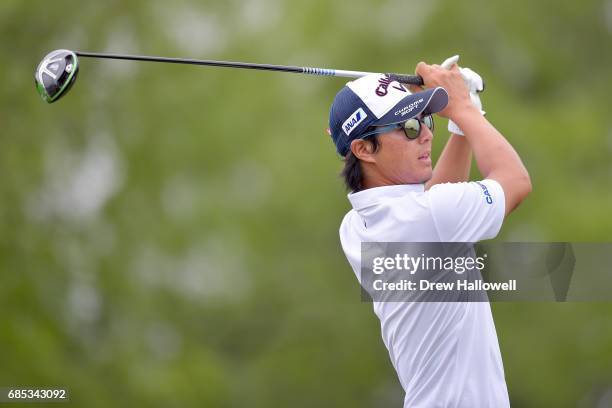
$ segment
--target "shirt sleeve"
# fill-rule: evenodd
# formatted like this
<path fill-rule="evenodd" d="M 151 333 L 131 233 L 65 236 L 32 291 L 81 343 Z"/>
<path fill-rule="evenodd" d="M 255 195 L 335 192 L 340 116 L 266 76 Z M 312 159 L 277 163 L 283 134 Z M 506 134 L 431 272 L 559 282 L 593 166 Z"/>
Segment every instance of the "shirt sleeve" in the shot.
<path fill-rule="evenodd" d="M 505 206 L 504 192 L 501 186 L 496 180 L 486 179 L 481 181 L 454 183 L 445 183 L 432 186 L 428 193 L 429 203 L 436 228 L 442 242 L 476 242 L 482 240 L 494 238 L 499 232 L 504 218 Z"/>

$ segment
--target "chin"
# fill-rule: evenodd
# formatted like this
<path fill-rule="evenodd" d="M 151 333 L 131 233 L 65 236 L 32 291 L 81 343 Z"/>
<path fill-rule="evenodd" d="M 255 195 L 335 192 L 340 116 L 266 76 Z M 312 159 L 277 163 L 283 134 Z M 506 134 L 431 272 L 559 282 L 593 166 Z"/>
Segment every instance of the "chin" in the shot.
<path fill-rule="evenodd" d="M 417 171 L 406 171 L 400 176 L 395 179 L 395 184 L 424 184 L 432 178 L 433 174 L 433 170 L 431 169 L 420 169 Z"/>
<path fill-rule="evenodd" d="M 431 169 L 430 171 L 423 175 L 420 179 L 419 183 L 425 183 L 432 179 L 433 173 L 433 172 Z"/>
<path fill-rule="evenodd" d="M 432 177 L 432 173 L 430 172 L 429 174 L 423 175 L 419 175 L 415 177 L 414 174 L 412 177 L 408 177 L 403 180 L 399 183 L 397 184 L 424 184 L 429 181 Z"/>

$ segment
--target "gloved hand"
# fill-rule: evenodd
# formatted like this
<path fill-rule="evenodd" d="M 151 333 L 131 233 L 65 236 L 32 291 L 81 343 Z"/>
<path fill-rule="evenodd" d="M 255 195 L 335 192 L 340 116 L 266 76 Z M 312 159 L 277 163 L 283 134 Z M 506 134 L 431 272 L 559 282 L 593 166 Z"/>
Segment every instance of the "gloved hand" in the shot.
<path fill-rule="evenodd" d="M 486 112 L 482 110 L 482 104 L 480 100 L 479 93 L 484 90 L 484 83 L 481 76 L 469 68 L 463 68 L 459 67 L 460 71 L 469 90 L 472 103 L 475 105 L 484 116 Z M 460 56 L 456 55 L 449 58 L 442 63 L 441 67 L 448 69 L 458 62 Z M 464 135 L 460 128 L 451 120 L 448 121 L 448 130 L 452 133 L 459 135 Z"/>

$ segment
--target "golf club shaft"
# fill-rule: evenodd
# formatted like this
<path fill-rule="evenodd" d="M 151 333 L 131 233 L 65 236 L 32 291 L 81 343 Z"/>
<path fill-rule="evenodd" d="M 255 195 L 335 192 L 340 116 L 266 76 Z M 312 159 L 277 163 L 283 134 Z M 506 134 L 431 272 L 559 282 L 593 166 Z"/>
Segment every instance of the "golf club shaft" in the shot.
<path fill-rule="evenodd" d="M 83 52 L 77 50 L 75 54 L 81 57 L 127 60 L 158 62 L 210 66 L 260 70 L 290 72 L 315 75 L 354 78 L 358 78 L 372 73 L 370 72 L 340 70 L 321 68 L 276 65 L 212 60 L 204 60 L 135 55 Z M 423 85 L 422 77 L 415 75 L 391 74 L 387 74 L 391 80 L 397 81 L 404 84 Z"/>

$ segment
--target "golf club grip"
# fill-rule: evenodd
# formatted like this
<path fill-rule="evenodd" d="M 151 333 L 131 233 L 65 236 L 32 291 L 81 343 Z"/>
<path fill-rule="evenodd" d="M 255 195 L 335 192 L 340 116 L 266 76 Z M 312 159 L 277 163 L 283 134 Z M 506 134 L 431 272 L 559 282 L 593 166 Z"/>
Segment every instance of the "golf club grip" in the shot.
<path fill-rule="evenodd" d="M 391 74 L 387 74 L 390 79 L 404 84 L 423 86 L 424 84 L 422 77 L 417 75 L 407 75 L 397 74 L 389 73 Z"/>

